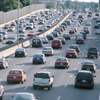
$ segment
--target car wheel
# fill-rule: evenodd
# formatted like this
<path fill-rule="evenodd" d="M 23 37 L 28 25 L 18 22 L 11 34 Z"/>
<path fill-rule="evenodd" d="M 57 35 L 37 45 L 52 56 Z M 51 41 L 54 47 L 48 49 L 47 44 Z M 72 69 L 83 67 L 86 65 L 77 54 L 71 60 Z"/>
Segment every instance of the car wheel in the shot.
<path fill-rule="evenodd" d="M 26 79 L 24 79 L 24 82 L 26 82 Z"/>
<path fill-rule="evenodd" d="M 9 84 L 9 81 L 6 82 Z"/>
<path fill-rule="evenodd" d="M 24 84 L 24 81 L 22 81 L 22 84 Z"/>
<path fill-rule="evenodd" d="M 2 96 L 0 96 L 0 100 L 2 100 Z"/>
<path fill-rule="evenodd" d="M 51 88 L 51 84 L 48 88 L 48 90 L 51 90 L 52 86 Z"/>
<path fill-rule="evenodd" d="M 94 74 L 96 72 L 94 69 Z"/>
<path fill-rule="evenodd" d="M 56 65 L 55 68 L 57 68 Z"/>
<path fill-rule="evenodd" d="M 42 63 L 45 64 L 45 62 Z"/>
<path fill-rule="evenodd" d="M 77 56 L 74 57 L 77 58 Z"/>
<path fill-rule="evenodd" d="M 98 58 L 98 57 L 99 56 L 95 57 Z"/>
<path fill-rule="evenodd" d="M 36 87 L 37 86 L 33 85 L 33 89 L 36 89 Z"/>
<path fill-rule="evenodd" d="M 93 89 L 93 86 L 91 86 L 90 89 Z"/>
<path fill-rule="evenodd" d="M 77 85 L 76 85 L 73 87 L 77 88 Z"/>
<path fill-rule="evenodd" d="M 89 58 L 88 54 L 87 57 L 88 58 Z"/>

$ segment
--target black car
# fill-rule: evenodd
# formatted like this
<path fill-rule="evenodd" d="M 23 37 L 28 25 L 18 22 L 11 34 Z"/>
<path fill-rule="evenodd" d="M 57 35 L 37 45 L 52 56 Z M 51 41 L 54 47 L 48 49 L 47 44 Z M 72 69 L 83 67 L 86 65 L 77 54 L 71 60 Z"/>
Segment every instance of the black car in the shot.
<path fill-rule="evenodd" d="M 54 37 L 58 37 L 59 35 L 60 34 L 56 31 L 54 31 L 51 33 Z"/>
<path fill-rule="evenodd" d="M 27 56 L 27 50 L 26 52 L 25 48 L 17 48 L 15 52 L 15 57 L 22 57 L 20 56 L 25 57 Z"/>
<path fill-rule="evenodd" d="M 90 71 L 81 70 L 79 71 L 78 72 L 75 78 L 75 88 L 80 87 L 78 86 L 86 87 L 90 87 L 88 88 L 93 89 L 94 85 L 94 81 L 93 77 L 97 77 L 92 75 L 94 74 Z"/>
<path fill-rule="evenodd" d="M 67 24 L 68 23 L 64 22 L 60 25 L 65 25 L 66 29 L 67 28 Z"/>
<path fill-rule="evenodd" d="M 94 15 L 99 17 L 99 13 L 97 13 Z"/>
<path fill-rule="evenodd" d="M 61 32 L 60 28 L 57 28 L 53 31 L 57 31 L 60 35 L 61 33 Z"/>
<path fill-rule="evenodd" d="M 48 40 L 53 40 L 54 38 L 55 37 L 51 34 L 47 34 L 46 36 Z"/>
<path fill-rule="evenodd" d="M 32 47 L 42 47 L 43 44 L 41 39 L 39 38 L 33 38 L 32 43 Z"/>
<path fill-rule="evenodd" d="M 82 65 L 81 70 L 87 70 L 91 71 L 95 73 L 96 71 L 96 65 L 98 65 L 93 62 L 95 61 L 87 60 L 83 62 Z"/>
<path fill-rule="evenodd" d="M 60 27 L 61 27 L 65 30 L 66 29 L 65 25 L 60 25 Z"/>
<path fill-rule="evenodd" d="M 94 27 L 95 29 L 99 29 L 99 25 L 97 23 Z"/>
<path fill-rule="evenodd" d="M 99 53 L 98 48 L 94 47 L 90 47 L 88 50 L 87 54 L 87 58 L 92 57 L 93 58 L 94 57 L 98 58 Z"/>

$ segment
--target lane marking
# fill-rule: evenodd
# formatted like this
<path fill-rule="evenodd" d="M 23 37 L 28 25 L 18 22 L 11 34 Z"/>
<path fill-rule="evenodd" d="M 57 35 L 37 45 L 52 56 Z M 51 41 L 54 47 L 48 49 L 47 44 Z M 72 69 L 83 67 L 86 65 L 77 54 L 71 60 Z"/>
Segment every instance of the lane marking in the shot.
<path fill-rule="evenodd" d="M 80 62 L 77 63 L 80 64 Z"/>
<path fill-rule="evenodd" d="M 73 75 L 70 75 L 70 79 L 72 76 Z"/>
<path fill-rule="evenodd" d="M 76 70 L 76 68 L 73 69 Z"/>
<path fill-rule="evenodd" d="M 56 99 L 58 100 L 62 97 L 60 96 Z"/>
<path fill-rule="evenodd" d="M 3 80 L 1 79 L 0 79 L 1 82 Z"/>
<path fill-rule="evenodd" d="M 27 86 L 23 89 L 25 90 L 29 87 Z"/>
<path fill-rule="evenodd" d="M 67 84 L 64 86 L 67 87 Z"/>

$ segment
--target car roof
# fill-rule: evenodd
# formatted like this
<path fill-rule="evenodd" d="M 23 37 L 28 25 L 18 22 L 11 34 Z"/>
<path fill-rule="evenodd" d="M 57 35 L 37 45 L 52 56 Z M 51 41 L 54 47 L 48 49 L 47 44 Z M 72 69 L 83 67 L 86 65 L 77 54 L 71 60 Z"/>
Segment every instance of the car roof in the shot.
<path fill-rule="evenodd" d="M 19 92 L 15 94 L 23 94 L 34 95 L 34 94 L 26 92 Z"/>
<path fill-rule="evenodd" d="M 9 71 L 13 71 L 11 70 L 16 71 L 23 71 L 23 69 L 12 69 Z"/>
<path fill-rule="evenodd" d="M 78 73 L 91 73 L 91 71 L 83 70 L 79 70 Z"/>
<path fill-rule="evenodd" d="M 39 71 L 35 73 L 45 73 L 50 74 L 51 72 Z"/>
<path fill-rule="evenodd" d="M 83 61 L 86 62 L 90 62 L 94 63 L 94 61 L 88 60 Z"/>

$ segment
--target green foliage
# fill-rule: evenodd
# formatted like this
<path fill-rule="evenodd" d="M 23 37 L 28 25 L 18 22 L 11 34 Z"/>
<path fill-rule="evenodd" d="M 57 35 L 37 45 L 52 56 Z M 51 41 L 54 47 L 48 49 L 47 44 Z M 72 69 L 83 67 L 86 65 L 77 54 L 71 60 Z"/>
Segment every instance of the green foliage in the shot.
<path fill-rule="evenodd" d="M 48 3 L 47 5 L 46 3 L 46 7 L 47 9 L 54 8 L 54 4 L 52 3 Z"/>
<path fill-rule="evenodd" d="M 27 6 L 31 4 L 31 0 L 20 0 L 20 1 L 23 5 L 23 7 Z"/>

